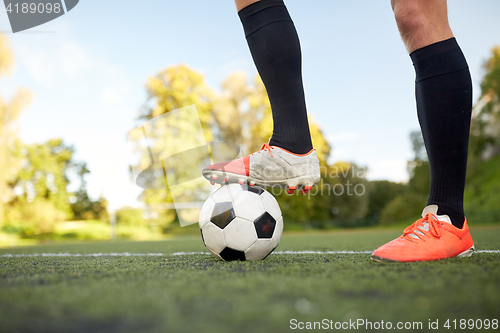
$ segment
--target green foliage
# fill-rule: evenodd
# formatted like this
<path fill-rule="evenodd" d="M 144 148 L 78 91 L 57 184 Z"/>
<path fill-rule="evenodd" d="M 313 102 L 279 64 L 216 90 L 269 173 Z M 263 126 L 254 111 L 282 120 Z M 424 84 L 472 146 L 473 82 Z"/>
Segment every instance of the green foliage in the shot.
<path fill-rule="evenodd" d="M 185 65 L 179 65 L 170 67 L 160 72 L 155 76 L 149 78 L 146 84 L 148 95 L 148 101 L 143 109 L 141 110 L 140 119 L 144 120 L 148 120 L 177 109 L 195 104 L 202 124 L 204 128 L 207 141 L 211 141 L 211 134 L 206 124 L 210 118 L 211 109 L 213 108 L 213 93 L 209 87 L 205 83 L 203 76 Z"/>
<path fill-rule="evenodd" d="M 366 216 L 369 218 L 373 219 L 375 223 L 379 222 L 382 212 L 389 202 L 390 202 L 397 197 L 401 196 L 406 190 L 406 185 L 400 183 L 396 183 L 384 180 L 380 181 L 375 181 L 369 182 L 368 187 L 368 204 Z"/>
<path fill-rule="evenodd" d="M 473 110 L 473 114 L 469 150 L 469 169 L 473 170 L 484 161 L 500 153 L 500 46 L 493 47 L 491 57 L 484 63 L 485 75 L 481 83 L 481 95 Z"/>
<path fill-rule="evenodd" d="M 469 175 L 465 190 L 464 198 L 466 217 L 475 223 L 496 223 L 500 222 L 500 209 L 499 205 L 500 199 L 500 154 L 485 162 L 480 165 Z"/>
<path fill-rule="evenodd" d="M 16 190 L 16 196 L 9 202 L 5 215 L 6 225 L 17 228 L 24 237 L 30 237 L 37 235 L 53 233 L 58 222 L 72 218 L 83 219 L 99 219 L 105 221 L 109 219 L 107 211 L 107 201 L 102 198 L 96 201 L 91 201 L 88 196 L 85 187 L 84 175 L 89 172 L 84 163 L 78 163 L 73 160 L 73 148 L 65 145 L 61 139 L 53 139 L 44 143 L 28 145 L 21 145 L 20 154 L 23 163 L 17 174 L 17 179 L 10 185 Z M 80 188 L 75 194 L 69 193 L 67 189 L 69 182 L 70 173 L 77 173 L 81 178 Z"/>
<path fill-rule="evenodd" d="M 24 162 L 23 167 L 19 172 L 16 188 L 22 192 L 16 196 L 18 202 L 21 198 L 27 202 L 31 202 L 37 199 L 45 199 L 53 204 L 55 209 L 65 214 L 66 219 L 72 218 L 73 214 L 69 202 L 70 195 L 67 190 L 67 186 L 69 182 L 66 172 L 71 165 L 73 153 L 73 148 L 66 146 L 61 139 L 53 139 L 41 144 L 25 145 L 22 150 L 23 158 Z"/>
<path fill-rule="evenodd" d="M 121 225 L 132 226 L 142 226 L 146 224 L 146 223 L 143 217 L 143 213 L 142 210 L 138 209 L 131 209 L 131 207 L 124 207 L 116 212 L 116 223 L 121 226 Z"/>
<path fill-rule="evenodd" d="M 6 214 L 6 225 L 17 228 L 18 232 L 24 237 L 28 237 L 45 233 L 49 233 L 53 231 L 57 222 L 65 219 L 66 217 L 64 213 L 56 208 L 53 202 L 52 202 L 46 198 L 35 198 L 32 202 L 27 202 L 24 198 L 20 198 L 9 205 Z"/>
<path fill-rule="evenodd" d="M 412 222 L 418 218 L 420 218 L 421 211 L 426 205 L 429 191 L 430 177 L 428 162 L 418 162 L 423 164 L 411 167 L 414 169 L 414 174 L 405 188 L 402 193 L 397 196 L 389 202 L 386 205 L 382 210 L 380 217 L 380 224 L 386 225 L 404 222 Z"/>
<path fill-rule="evenodd" d="M 481 95 L 473 110 L 473 115 L 470 139 L 467 181 L 464 196 L 465 211 L 467 218 L 475 223 L 498 223 L 500 219 L 500 209 L 498 205 L 500 201 L 500 88 L 500 46 L 493 48 L 489 59 L 484 63 L 485 75 L 481 83 Z"/>
<path fill-rule="evenodd" d="M 422 216 L 420 216 L 422 209 L 426 206 L 427 198 L 428 197 L 407 191 L 403 194 L 396 197 L 387 204 L 382 211 L 380 220 L 380 224 L 384 225 L 397 224 L 395 223 L 406 222 L 411 223 Z"/>
<path fill-rule="evenodd" d="M 427 159 L 424 142 L 420 131 L 410 133 L 410 138 L 414 152 L 415 157 L 413 161 L 409 161 L 407 167 L 410 178 L 407 185 L 399 189 L 397 195 L 382 208 L 380 215 L 380 224 L 386 225 L 405 222 L 409 223 L 419 218 L 422 210 L 426 204 L 429 192 L 430 184 L 430 172 L 429 163 Z"/>
<path fill-rule="evenodd" d="M 322 182 L 318 185 L 319 191 L 324 190 L 324 194 L 322 199 L 326 201 L 324 205 L 330 215 L 333 226 L 348 227 L 354 227 L 363 225 L 370 222 L 366 220 L 369 195 L 367 190 L 368 184 L 365 178 L 366 168 L 358 166 L 352 163 L 342 162 L 338 162 L 324 168 L 325 172 L 322 176 Z"/>
<path fill-rule="evenodd" d="M 71 208 L 73 212 L 73 218 L 76 220 L 99 220 L 109 222 L 109 214 L 107 209 L 108 205 L 108 201 L 102 197 L 95 201 L 91 200 L 88 195 L 86 188 L 86 183 L 85 176 L 90 173 L 85 163 L 73 163 L 74 172 L 77 174 L 80 180 L 80 189 L 70 197 L 70 201 L 73 201 Z"/>
<path fill-rule="evenodd" d="M 285 230 L 318 228 L 323 229 L 334 227 L 354 227 L 369 224 L 366 218 L 368 195 L 367 191 L 368 183 L 365 178 L 365 169 L 346 162 L 338 162 L 332 165 L 322 167 L 322 176 L 320 182 L 307 194 L 302 194 L 297 191 L 290 195 L 283 191 L 270 190 L 275 196 L 281 208 L 285 223 Z"/>
<path fill-rule="evenodd" d="M 52 240 L 58 241 L 59 240 L 63 241 L 74 240 L 109 240 L 111 233 L 109 224 L 98 220 L 88 220 L 84 221 L 75 221 L 59 223 L 52 234 L 47 236 Z"/>
<path fill-rule="evenodd" d="M 412 149 L 414 153 L 414 160 L 419 161 L 427 161 L 428 159 L 425 145 L 421 131 L 414 131 L 410 132 L 410 140 L 412 145 Z"/>
<path fill-rule="evenodd" d="M 482 96 L 493 96 L 500 97 L 500 46 L 495 46 L 491 51 L 491 56 L 485 63 L 483 67 L 487 71 L 481 83 Z"/>
<path fill-rule="evenodd" d="M 108 201 L 102 197 L 96 200 L 92 200 L 90 199 L 86 190 L 80 190 L 69 199 L 76 201 L 70 205 L 73 212 L 73 220 L 99 220 L 109 222 L 110 217 L 107 209 L 108 205 Z"/>
<path fill-rule="evenodd" d="M 57 222 L 72 217 L 72 212 L 68 200 L 70 195 L 66 189 L 68 182 L 66 170 L 71 163 L 73 150 L 65 145 L 60 139 L 53 139 L 43 144 L 23 145 L 21 149 L 22 167 L 18 172 L 17 179 L 12 185 L 17 191 L 15 198 L 9 202 L 5 215 L 6 225 L 19 227 L 23 236 L 27 237 L 44 233 L 49 233 L 53 231 Z"/>

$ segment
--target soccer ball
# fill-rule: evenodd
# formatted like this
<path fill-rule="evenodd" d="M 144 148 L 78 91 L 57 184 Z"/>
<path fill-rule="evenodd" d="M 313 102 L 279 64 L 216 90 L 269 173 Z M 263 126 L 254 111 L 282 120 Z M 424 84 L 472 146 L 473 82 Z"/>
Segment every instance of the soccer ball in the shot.
<path fill-rule="evenodd" d="M 203 241 L 208 250 L 219 259 L 227 261 L 240 260 L 263 260 L 279 245 L 283 229 L 283 220 L 280 208 L 276 200 L 270 193 L 259 187 L 236 184 L 228 184 L 220 187 L 207 199 L 202 208 L 200 214 L 199 224 Z"/>

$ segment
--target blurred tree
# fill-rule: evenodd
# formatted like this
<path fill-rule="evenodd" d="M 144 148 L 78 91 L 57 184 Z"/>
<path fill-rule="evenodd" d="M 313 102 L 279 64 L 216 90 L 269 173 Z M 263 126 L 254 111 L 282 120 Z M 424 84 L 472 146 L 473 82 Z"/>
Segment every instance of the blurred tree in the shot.
<path fill-rule="evenodd" d="M 65 145 L 61 139 L 52 139 L 44 143 L 40 144 L 25 145 L 22 150 L 22 154 L 24 158 L 24 164 L 18 175 L 18 179 L 16 183 L 16 189 L 18 193 L 18 201 L 21 197 L 29 203 L 41 198 L 46 199 L 53 204 L 56 209 L 64 213 L 66 218 L 72 218 L 73 214 L 69 203 L 70 193 L 66 190 L 69 183 L 67 171 L 72 165 L 73 148 Z"/>
<path fill-rule="evenodd" d="M 186 64 L 167 68 L 148 80 L 146 86 L 148 94 L 148 99 L 141 111 L 138 120 L 142 122 L 140 126 L 144 126 L 144 121 L 148 121 L 148 140 L 150 145 L 146 146 L 142 145 L 143 132 L 135 130 L 130 132 L 129 139 L 135 146 L 135 150 L 140 156 L 136 164 L 131 166 L 131 170 L 143 171 L 153 164 L 150 156 L 157 156 L 154 162 L 201 145 L 205 142 L 213 141 L 212 125 L 213 119 L 212 114 L 214 94 L 205 82 L 203 76 L 186 66 Z M 152 206 L 173 202 L 172 192 L 173 188 L 169 185 L 169 190 L 144 189 L 139 199 Z M 180 161 L 174 165 L 162 165 L 162 174 L 181 176 L 186 176 L 193 172 L 191 163 Z M 184 193 L 176 193 L 176 198 L 190 201 L 196 201 L 196 193 L 193 189 L 205 185 L 201 178 L 191 183 L 185 184 Z M 165 228 L 177 218 L 174 210 L 158 209 L 158 219 L 152 222 Z M 199 123 L 187 113 L 170 113 L 172 111 L 195 104 Z M 203 130 L 203 138 L 199 137 L 199 124 Z M 163 180 L 168 183 L 167 179 Z"/>
<path fill-rule="evenodd" d="M 378 181 L 373 181 L 369 182 L 367 192 L 368 190 L 368 204 L 367 211 L 366 215 L 368 219 L 372 219 L 372 223 L 376 224 L 379 222 L 380 218 L 382 212 L 389 202 L 390 202 L 395 198 L 401 195 L 405 192 L 406 188 L 406 184 L 397 183 L 385 180 Z"/>
<path fill-rule="evenodd" d="M 73 149 L 64 145 L 61 139 L 53 139 L 41 144 L 23 145 L 20 152 L 24 163 L 17 175 L 17 179 L 13 184 L 17 196 L 9 202 L 6 217 L 7 225 L 21 227 L 25 236 L 49 232 L 53 231 L 56 222 L 71 218 L 73 214 L 69 202 L 70 195 L 66 188 L 69 183 L 66 172 L 71 165 Z"/>
<path fill-rule="evenodd" d="M 430 169 L 429 164 L 422 135 L 420 131 L 415 131 L 410 133 L 410 139 L 414 153 L 414 159 L 408 162 L 407 167 L 409 175 L 409 180 L 407 185 L 403 192 L 393 198 L 382 210 L 380 224 L 388 224 L 411 220 L 418 218 L 427 201 L 430 185 Z"/>
<path fill-rule="evenodd" d="M 90 219 L 109 220 L 107 209 L 107 202 L 104 198 L 100 198 L 96 201 L 91 201 L 88 196 L 84 177 L 89 172 L 85 163 L 73 161 L 73 148 L 68 146 L 60 139 L 53 139 L 41 144 L 23 145 L 21 149 L 21 156 L 23 164 L 17 175 L 17 179 L 12 184 L 16 193 L 16 197 L 10 201 L 7 207 L 6 220 L 9 225 L 22 227 L 26 236 L 35 234 L 51 232 L 55 226 L 56 222 L 74 218 L 79 219 Z M 69 193 L 67 188 L 69 184 L 69 179 L 77 175 L 80 179 L 80 189 L 75 193 Z"/>
<path fill-rule="evenodd" d="M 12 97 L 9 101 L 4 100 L 0 94 L 0 228 L 5 220 L 5 204 L 11 200 L 14 196 L 13 187 L 13 183 L 20 166 L 21 159 L 20 156 L 20 143 L 17 137 L 17 119 L 20 112 L 24 108 L 30 103 L 31 95 L 26 89 L 19 89 Z M 14 58 L 9 46 L 7 38 L 0 32 L 0 77 L 9 75 L 14 62 Z"/>
<path fill-rule="evenodd" d="M 108 201 L 101 196 L 98 200 L 92 201 L 89 197 L 87 190 L 85 176 L 90 173 L 85 162 L 81 162 L 79 163 L 73 163 L 74 173 L 79 176 L 80 185 L 79 189 L 70 198 L 71 206 L 73 213 L 73 218 L 76 220 L 99 220 L 109 222 L 109 214 L 107 209 L 108 205 Z"/>
<path fill-rule="evenodd" d="M 161 115 L 180 108 L 195 104 L 207 141 L 212 141 L 212 134 L 209 128 L 209 124 L 211 119 L 211 111 L 213 107 L 213 92 L 206 84 L 202 75 L 185 65 L 179 65 L 170 67 L 162 71 L 155 76 L 149 78 L 146 84 L 146 88 L 148 93 L 148 99 L 140 113 L 139 120 L 149 120 Z"/>
<path fill-rule="evenodd" d="M 412 147 L 414 154 L 414 160 L 425 161 L 429 160 L 428 159 L 426 150 L 425 145 L 421 131 L 413 131 L 411 132 L 410 133 L 410 139 L 412 146 Z"/>
<path fill-rule="evenodd" d="M 57 209 L 49 199 L 42 197 L 29 202 L 25 197 L 20 197 L 10 203 L 6 212 L 6 225 L 16 228 L 22 236 L 31 236 L 45 233 L 49 233 L 53 231 L 55 226 L 58 221 L 62 221 L 66 219 L 65 213 Z"/>
<path fill-rule="evenodd" d="M 465 211 L 468 219 L 486 222 L 498 223 L 500 215 L 498 204 L 500 196 L 500 82 L 500 45 L 492 48 L 490 58 L 484 62 L 483 67 L 486 73 L 480 85 L 481 89 L 481 94 L 478 101 L 474 107 L 469 148 L 469 156 L 466 187 L 464 197 Z"/>
<path fill-rule="evenodd" d="M 343 162 L 337 162 L 322 168 L 322 177 L 320 183 L 311 192 L 320 194 L 312 198 L 315 212 L 323 214 L 323 221 L 319 223 L 321 228 L 334 226 L 347 227 L 355 227 L 365 224 L 368 204 L 368 196 L 367 189 L 368 183 L 365 178 L 366 174 L 366 169 L 353 163 Z"/>
<path fill-rule="evenodd" d="M 138 209 L 133 209 L 130 207 L 126 206 L 116 212 L 116 221 L 118 225 L 135 226 L 144 226 L 146 222 L 142 215 L 142 210 Z"/>
<path fill-rule="evenodd" d="M 73 148 L 65 145 L 61 139 L 52 139 L 42 144 L 22 145 L 21 154 L 23 164 L 18 172 L 16 180 L 12 184 L 17 195 L 6 205 L 6 224 L 23 230 L 24 237 L 53 231 L 57 222 L 74 218 L 81 219 L 97 219 L 105 221 L 109 220 L 107 209 L 107 202 L 104 198 L 100 198 L 96 201 L 90 201 L 86 189 L 86 184 L 83 178 L 88 171 L 86 164 L 73 161 Z M 72 174 L 81 176 L 80 189 L 75 193 L 69 193 L 67 189 Z"/>
<path fill-rule="evenodd" d="M 255 116 L 256 111 L 255 108 L 249 108 L 248 103 L 248 99 L 251 91 L 248 85 L 246 72 L 234 72 L 227 77 L 221 84 L 221 93 L 215 95 L 212 113 L 212 120 L 211 127 L 218 130 L 213 131 L 216 135 L 216 140 L 234 143 L 238 145 L 244 150 L 247 146 L 247 138 L 251 135 L 248 126 L 249 119 Z"/>
<path fill-rule="evenodd" d="M 487 160 L 500 153 L 500 46 L 497 46 L 492 49 L 490 58 L 484 64 L 485 75 L 481 83 L 481 95 L 473 110 L 473 114 L 469 150 L 469 168 L 472 172 L 483 161 Z"/>
<path fill-rule="evenodd" d="M 329 196 L 331 204 L 331 214 L 333 214 L 334 224 L 338 226 L 353 227 L 364 224 L 367 215 L 368 201 L 369 197 L 367 191 L 368 182 L 366 180 L 366 168 L 357 165 L 353 163 L 341 162 L 337 162 L 328 168 L 329 174 L 328 178 L 332 187 Z"/>

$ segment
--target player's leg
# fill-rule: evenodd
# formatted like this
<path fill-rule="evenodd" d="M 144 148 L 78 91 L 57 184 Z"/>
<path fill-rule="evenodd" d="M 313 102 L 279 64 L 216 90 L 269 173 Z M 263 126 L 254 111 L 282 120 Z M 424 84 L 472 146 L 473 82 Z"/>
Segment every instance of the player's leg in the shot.
<path fill-rule="evenodd" d="M 256 153 L 234 162 L 211 165 L 203 170 L 203 175 L 212 182 L 234 181 L 247 182 L 263 186 L 287 186 L 292 189 L 299 188 L 308 189 L 319 181 L 319 164 L 316 153 L 313 149 L 310 134 L 301 71 L 301 51 L 298 35 L 283 0 L 236 0 L 236 6 L 242 23 L 249 48 L 254 62 L 267 91 L 271 105 L 274 125 L 271 140 L 262 148 L 268 152 Z"/>
<path fill-rule="evenodd" d="M 371 257 L 377 260 L 384 259 L 402 261 L 427 260 L 439 259 L 461 255 L 470 255 L 473 250 L 473 244 L 463 212 L 463 197 L 465 182 L 468 143 L 472 103 L 472 85 L 467 63 L 452 33 L 448 23 L 446 0 L 391 0 L 400 34 L 409 52 L 416 71 L 416 99 L 418 116 L 429 160 L 431 172 L 430 192 L 427 206 L 424 210 L 422 218 L 406 229 L 404 235 L 376 250 Z"/>
<path fill-rule="evenodd" d="M 244 8 L 254 3 L 260 1 L 258 0 L 235 0 L 235 2 L 236 8 L 238 12 Z"/>
<path fill-rule="evenodd" d="M 400 35 L 407 49 L 410 54 L 414 51 L 432 44 L 452 38 L 453 36 L 448 20 L 446 0 L 391 0 L 391 3 Z"/>
<path fill-rule="evenodd" d="M 308 153 L 313 147 L 311 141 L 309 130 L 301 71 L 301 52 L 299 40 L 295 27 L 285 5 L 282 0 L 236 0 L 236 4 L 253 60 L 266 88 L 271 103 L 274 125 L 273 133 L 270 144 L 286 149 L 296 154 Z"/>

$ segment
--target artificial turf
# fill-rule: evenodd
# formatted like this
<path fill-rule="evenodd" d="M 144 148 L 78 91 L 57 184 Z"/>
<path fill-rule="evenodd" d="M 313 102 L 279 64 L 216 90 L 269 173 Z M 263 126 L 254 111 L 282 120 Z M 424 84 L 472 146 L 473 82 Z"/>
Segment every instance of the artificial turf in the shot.
<path fill-rule="evenodd" d="M 440 331 L 449 331 L 442 327 L 447 319 L 500 319 L 500 253 L 477 253 L 469 258 L 456 258 L 433 262 L 409 263 L 373 263 L 367 254 L 272 254 L 262 262 L 221 262 L 206 254 L 171 255 L 175 252 L 197 252 L 205 250 L 199 237 L 183 236 L 166 241 L 69 244 L 0 249 L 0 332 L 290 332 L 290 320 L 295 319 L 299 322 L 317 322 L 326 319 L 338 322 L 361 319 L 373 322 L 423 322 L 422 331 L 427 331 L 429 321 L 439 320 Z M 371 250 L 401 233 L 394 230 L 364 230 L 317 233 L 285 234 L 277 251 L 334 251 L 341 250 L 364 251 Z M 500 249 L 500 227 L 477 227 L 471 231 L 478 250 Z M 6 254 L 63 253 L 123 253 L 160 253 L 164 255 L 127 256 L 35 257 L 5 257 Z"/>

